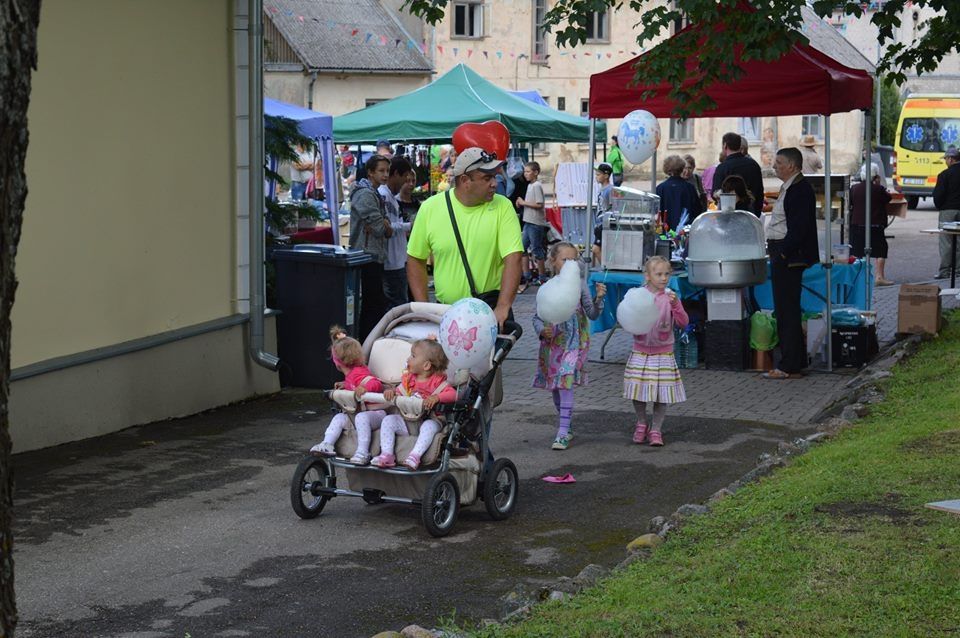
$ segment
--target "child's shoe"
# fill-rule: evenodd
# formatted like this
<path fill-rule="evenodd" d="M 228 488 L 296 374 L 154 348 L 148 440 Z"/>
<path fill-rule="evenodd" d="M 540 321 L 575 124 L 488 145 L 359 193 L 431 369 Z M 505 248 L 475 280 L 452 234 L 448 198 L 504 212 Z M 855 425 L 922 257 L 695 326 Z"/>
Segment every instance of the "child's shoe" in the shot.
<path fill-rule="evenodd" d="M 421 457 L 415 453 L 411 453 L 406 459 L 403 464 L 409 469 L 414 471 L 418 469 L 421 461 Z"/>
<path fill-rule="evenodd" d="M 551 450 L 558 450 L 562 451 L 568 449 L 570 440 L 569 435 L 565 436 L 560 436 L 556 437 L 556 438 L 551 446 Z"/>
<path fill-rule="evenodd" d="M 649 434 L 649 444 L 652 446 L 659 447 L 664 445 L 662 435 L 660 431 L 650 431 Z"/>
<path fill-rule="evenodd" d="M 370 455 L 358 452 L 353 455 L 349 460 L 350 464 L 361 466 L 367 466 L 370 462 Z"/>
<path fill-rule="evenodd" d="M 641 444 L 646 440 L 648 427 L 646 423 L 639 423 L 639 421 L 636 425 L 632 440 L 634 443 Z"/>
<path fill-rule="evenodd" d="M 328 457 L 334 457 L 336 453 L 333 445 L 325 442 L 323 442 L 313 446 L 310 450 L 310 453 L 315 456 Z"/>
<path fill-rule="evenodd" d="M 373 465 L 382 468 L 390 468 L 395 467 L 396 463 L 395 455 L 393 454 L 382 453 L 369 462 Z"/>

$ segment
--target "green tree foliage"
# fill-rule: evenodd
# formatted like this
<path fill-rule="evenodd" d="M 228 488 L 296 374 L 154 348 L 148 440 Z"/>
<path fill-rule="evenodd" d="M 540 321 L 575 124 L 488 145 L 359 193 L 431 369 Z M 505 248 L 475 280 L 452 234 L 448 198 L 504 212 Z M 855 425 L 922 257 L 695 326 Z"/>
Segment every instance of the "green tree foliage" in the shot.
<path fill-rule="evenodd" d="M 312 139 L 301 134 L 296 121 L 287 118 L 265 115 L 264 129 L 265 175 L 266 179 L 275 181 L 279 185 L 285 186 L 288 182 L 280 174 L 270 168 L 269 157 L 275 158 L 279 164 L 298 161 L 298 154 L 294 147 L 299 145 L 306 150 L 315 150 L 315 144 Z M 266 197 L 265 202 L 265 218 L 272 232 L 277 233 L 299 218 L 318 219 L 317 210 L 310 204 L 281 204 Z"/>
<path fill-rule="evenodd" d="M 742 76 L 743 72 L 737 61 L 763 60 L 774 61 L 784 55 L 793 44 L 808 42 L 801 30 L 803 21 L 801 11 L 807 0 L 582 0 L 557 0 L 546 16 L 544 27 L 553 33 L 558 45 L 573 47 L 586 42 L 587 28 L 594 12 L 618 10 L 613 19 L 628 20 L 636 24 L 638 45 L 649 52 L 636 68 L 636 79 L 648 85 L 667 84 L 668 96 L 678 104 L 675 114 L 680 117 L 696 115 L 716 106 L 705 92 L 712 84 L 729 82 Z M 903 83 L 909 70 L 921 74 L 935 70 L 944 56 L 957 48 L 960 41 L 960 2 L 956 0 L 911 0 L 914 10 L 930 7 L 942 13 L 921 26 L 922 36 L 909 45 L 893 42 L 894 30 L 901 25 L 900 15 L 909 0 L 886 0 L 870 19 L 879 29 L 879 38 L 886 51 L 878 66 L 891 83 Z M 434 25 L 443 18 L 449 0 L 406 0 L 403 7 Z M 816 0 L 812 6 L 820 16 L 830 15 L 836 10 L 848 15 L 862 16 L 866 5 L 845 0 Z M 686 18 L 694 26 L 666 42 L 675 25 Z M 651 91 L 643 95 L 650 98 L 655 92 Z"/>
<path fill-rule="evenodd" d="M 887 81 L 885 77 L 881 85 L 880 106 L 880 144 L 887 145 L 893 146 L 898 122 L 903 100 L 900 93 L 899 87 Z"/>

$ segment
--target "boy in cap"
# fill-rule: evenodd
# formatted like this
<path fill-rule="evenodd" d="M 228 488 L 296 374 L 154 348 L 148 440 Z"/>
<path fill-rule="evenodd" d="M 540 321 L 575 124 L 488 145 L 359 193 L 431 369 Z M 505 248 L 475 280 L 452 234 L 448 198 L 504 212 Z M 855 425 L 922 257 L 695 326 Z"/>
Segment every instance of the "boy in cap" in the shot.
<path fill-rule="evenodd" d="M 545 264 L 546 254 L 546 233 L 548 224 L 545 214 L 545 199 L 542 186 L 539 181 L 540 165 L 535 160 L 524 165 L 524 177 L 528 183 L 525 196 L 516 199 L 516 205 L 523 208 L 523 221 L 522 238 L 524 250 L 531 253 L 536 263 L 538 277 L 535 279 L 529 266 L 523 275 L 522 286 L 532 283 L 537 285 L 546 282 Z"/>
<path fill-rule="evenodd" d="M 612 190 L 611 177 L 613 173 L 613 167 L 608 162 L 602 162 L 595 168 L 595 179 L 599 187 L 597 192 L 596 211 L 596 223 L 594 229 L 594 241 L 591 249 L 594 264 L 598 266 L 601 262 L 602 229 L 604 216 L 612 209 L 611 196 Z"/>

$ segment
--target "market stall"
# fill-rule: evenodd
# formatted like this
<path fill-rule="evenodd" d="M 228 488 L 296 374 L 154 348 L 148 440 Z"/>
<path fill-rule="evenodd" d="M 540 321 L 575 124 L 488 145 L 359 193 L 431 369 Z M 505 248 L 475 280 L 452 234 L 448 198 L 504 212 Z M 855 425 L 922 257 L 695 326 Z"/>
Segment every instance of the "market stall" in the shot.
<path fill-rule="evenodd" d="M 264 115 L 287 118 L 297 122 L 300 133 L 315 140 L 323 168 L 324 193 L 326 198 L 325 204 L 330 217 L 333 243 L 339 243 L 337 213 L 339 206 L 340 183 L 337 174 L 333 143 L 333 119 L 330 115 L 268 98 L 264 98 Z M 267 186 L 267 196 L 271 198 L 275 197 L 275 184 L 271 181 Z M 271 157 L 272 168 L 276 170 L 276 161 Z"/>
<path fill-rule="evenodd" d="M 459 64 L 428 85 L 404 95 L 334 118 L 333 133 L 337 143 L 373 142 L 379 139 L 410 142 L 447 143 L 451 140 L 454 130 L 463 123 L 497 120 L 506 126 L 512 143 L 542 142 L 589 142 L 591 125 L 587 119 L 559 111 L 504 90 L 485 79 L 464 64 Z M 599 123 L 598 127 L 605 136 L 605 125 Z"/>
<path fill-rule="evenodd" d="M 707 93 L 716 105 L 712 110 L 702 113 L 697 117 L 745 117 L 791 115 L 829 114 L 857 110 L 869 110 L 872 104 L 873 79 L 865 68 L 873 68 L 864 60 L 861 68 L 852 68 L 806 44 L 794 44 L 786 54 L 776 61 L 744 60 L 737 54 L 737 63 L 744 71 L 740 79 L 710 87 Z M 633 111 L 641 108 L 659 118 L 672 118 L 677 105 L 667 96 L 671 86 L 645 84 L 642 80 L 635 83 L 635 67 L 643 62 L 644 55 L 590 77 L 590 112 L 592 118 L 623 118 Z M 832 216 L 827 206 L 825 232 L 821 242 L 823 258 L 820 268 L 824 273 L 824 288 L 827 328 L 829 334 L 833 300 L 832 279 L 833 260 Z M 830 193 L 830 117 L 825 117 L 824 191 Z M 869 277 L 863 305 L 868 309 L 871 295 Z M 832 370 L 832 352 L 827 339 L 827 367 Z M 703 32 L 704 46 L 708 46 L 709 37 L 717 37 L 717 33 Z M 864 134 L 866 141 L 870 140 L 869 120 L 867 116 Z M 653 89 L 658 93 L 651 99 L 643 99 L 643 94 Z M 687 60 L 688 69 L 695 71 L 697 60 Z M 695 24 L 687 27 L 684 31 L 701 29 Z M 657 46 L 670 47 L 669 39 Z"/>

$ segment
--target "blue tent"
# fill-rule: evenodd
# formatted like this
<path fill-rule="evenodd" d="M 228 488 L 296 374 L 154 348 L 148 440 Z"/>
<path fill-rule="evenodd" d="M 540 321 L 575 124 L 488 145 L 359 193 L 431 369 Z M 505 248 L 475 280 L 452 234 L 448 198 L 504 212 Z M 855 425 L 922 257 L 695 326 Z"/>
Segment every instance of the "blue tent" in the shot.
<path fill-rule="evenodd" d="M 536 90 L 526 90 L 522 91 L 507 91 L 515 96 L 529 101 L 539 105 L 549 107 L 549 105 Z"/>
<path fill-rule="evenodd" d="M 282 117 L 296 121 L 302 134 L 315 140 L 319 151 L 323 166 L 323 177 L 326 206 L 330 216 L 335 243 L 339 243 L 337 213 L 339 206 L 340 183 L 336 168 L 333 141 L 333 116 L 264 97 L 264 115 Z M 270 183 L 268 187 L 268 196 L 274 197 L 275 184 Z M 271 162 L 275 170 L 275 161 L 271 158 Z"/>

